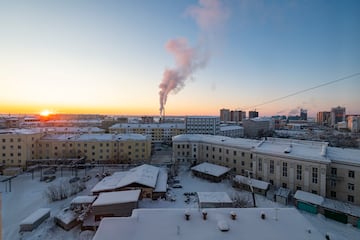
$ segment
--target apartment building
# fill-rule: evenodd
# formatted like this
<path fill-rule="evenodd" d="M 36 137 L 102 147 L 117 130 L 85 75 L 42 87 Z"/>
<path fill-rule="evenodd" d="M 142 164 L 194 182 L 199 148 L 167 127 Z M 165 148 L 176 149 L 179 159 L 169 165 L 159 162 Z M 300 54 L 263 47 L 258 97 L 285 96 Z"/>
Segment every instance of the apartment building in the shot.
<path fill-rule="evenodd" d="M 347 117 L 347 127 L 351 132 L 356 133 L 360 132 L 360 115 L 351 115 Z"/>
<path fill-rule="evenodd" d="M 360 205 L 360 165 L 360 150 L 348 149 L 329 147 L 326 142 L 320 142 L 288 139 L 268 138 L 265 140 L 237 139 L 220 136 L 198 135 L 186 135 L 177 136 L 173 138 L 173 160 L 181 163 L 184 162 L 195 163 L 208 162 L 232 168 L 235 174 L 248 176 L 271 183 L 274 187 L 284 187 L 294 191 L 301 190 L 344 201 Z"/>
<path fill-rule="evenodd" d="M 151 142 L 171 142 L 173 136 L 179 135 L 185 133 L 185 124 L 181 123 L 151 123 L 147 124 L 129 123 L 122 123 L 120 124 L 115 124 L 109 128 L 109 132 L 115 134 L 126 134 L 133 133 L 145 135 L 151 137 Z"/>
<path fill-rule="evenodd" d="M 331 122 L 330 112 L 326 111 L 322 111 L 324 112 L 318 112 L 317 115 L 317 120 L 316 120 L 319 125 L 330 126 Z"/>
<path fill-rule="evenodd" d="M 220 117 L 210 116 L 187 116 L 185 119 L 185 123 L 186 133 L 189 134 L 201 134 L 218 135 L 220 131 Z"/>
<path fill-rule="evenodd" d="M 87 162 L 108 163 L 137 163 L 148 162 L 151 156 L 151 141 L 149 137 L 138 134 L 82 134 L 80 135 L 76 134 L 72 135 L 67 134 L 63 135 L 47 135 L 38 140 L 37 146 L 36 159 L 77 158 L 85 157 Z"/>
<path fill-rule="evenodd" d="M 26 165 L 26 161 L 33 158 L 36 152 L 36 142 L 45 134 L 38 129 L 6 129 L 4 130 L 0 130 L 0 164 L 10 167 L 18 167 Z"/>

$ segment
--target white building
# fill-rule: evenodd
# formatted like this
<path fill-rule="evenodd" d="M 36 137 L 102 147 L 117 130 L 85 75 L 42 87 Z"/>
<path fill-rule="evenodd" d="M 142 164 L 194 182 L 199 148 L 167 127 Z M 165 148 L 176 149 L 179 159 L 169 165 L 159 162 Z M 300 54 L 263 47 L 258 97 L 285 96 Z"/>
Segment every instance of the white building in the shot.
<path fill-rule="evenodd" d="M 347 121 L 347 126 L 350 131 L 356 133 L 356 132 L 360 132 L 360 116 L 348 116 Z"/>
<path fill-rule="evenodd" d="M 185 123 L 186 133 L 189 134 L 201 134 L 218 135 L 220 131 L 220 119 L 219 117 L 211 116 L 187 116 L 185 119 Z"/>

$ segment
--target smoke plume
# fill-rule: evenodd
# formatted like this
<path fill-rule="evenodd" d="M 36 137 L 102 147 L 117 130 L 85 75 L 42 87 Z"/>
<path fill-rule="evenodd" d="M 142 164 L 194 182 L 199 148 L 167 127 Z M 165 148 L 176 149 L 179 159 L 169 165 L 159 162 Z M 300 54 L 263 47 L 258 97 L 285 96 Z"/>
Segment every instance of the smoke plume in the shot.
<path fill-rule="evenodd" d="M 185 81 L 190 78 L 195 71 L 204 67 L 205 67 L 210 57 L 209 50 L 204 42 L 194 47 L 189 46 L 187 39 L 183 38 L 177 38 L 168 41 L 165 46 L 165 49 L 174 56 L 175 62 L 175 68 L 166 68 L 163 74 L 162 80 L 159 86 L 160 90 L 159 92 L 160 100 L 160 115 L 163 114 L 165 103 L 166 105 L 168 94 L 171 92 L 176 93 L 182 89 L 185 85 Z M 193 18 L 196 22 L 202 33 L 214 33 L 224 22 L 228 16 L 228 12 L 222 6 L 220 1 L 216 0 L 199 0 L 199 6 L 190 6 L 185 13 Z"/>

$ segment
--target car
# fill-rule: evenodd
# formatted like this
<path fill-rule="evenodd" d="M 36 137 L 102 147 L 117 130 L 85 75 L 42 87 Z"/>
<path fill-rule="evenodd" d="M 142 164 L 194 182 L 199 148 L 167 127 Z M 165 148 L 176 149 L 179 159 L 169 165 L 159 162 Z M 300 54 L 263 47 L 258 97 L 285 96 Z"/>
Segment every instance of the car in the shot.
<path fill-rule="evenodd" d="M 182 188 L 182 185 L 180 184 L 175 184 L 171 187 L 176 188 Z"/>

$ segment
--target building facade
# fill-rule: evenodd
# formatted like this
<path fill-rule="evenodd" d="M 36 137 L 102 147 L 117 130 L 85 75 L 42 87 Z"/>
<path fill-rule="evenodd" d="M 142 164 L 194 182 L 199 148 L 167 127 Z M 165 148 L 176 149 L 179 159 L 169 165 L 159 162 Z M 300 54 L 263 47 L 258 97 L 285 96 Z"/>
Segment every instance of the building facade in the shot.
<path fill-rule="evenodd" d="M 331 122 L 331 126 L 333 126 L 333 127 L 340 122 L 344 122 L 345 121 L 346 111 L 345 107 L 343 107 L 337 106 L 339 107 L 332 108 L 330 114 Z"/>
<path fill-rule="evenodd" d="M 218 135 L 220 131 L 220 119 L 219 117 L 207 116 L 187 116 L 185 119 L 185 123 L 186 133 L 189 134 L 201 134 Z"/>
<path fill-rule="evenodd" d="M 356 133 L 360 132 L 360 116 L 358 115 L 351 115 L 347 117 L 347 127 L 351 132 Z"/>
<path fill-rule="evenodd" d="M 268 138 L 267 140 L 236 139 L 218 136 L 192 135 L 181 135 L 173 138 L 173 160 L 180 163 L 184 162 L 195 163 L 208 162 L 232 168 L 235 174 L 246 176 L 250 175 L 251 177 L 268 182 L 277 188 L 282 187 L 287 188 L 294 192 L 297 190 L 301 190 L 340 200 L 349 202 L 360 205 L 360 155 L 360 150 L 347 149 L 328 147 L 327 143 L 321 142 L 287 139 Z M 336 174 L 330 172 L 332 168 L 336 168 Z M 335 184 L 331 181 L 335 175 Z"/>
<path fill-rule="evenodd" d="M 330 126 L 331 124 L 330 112 L 326 111 L 322 111 L 324 112 L 318 112 L 317 115 L 317 123 L 320 125 L 326 126 Z"/>
<path fill-rule="evenodd" d="M 185 124 L 181 123 L 151 123 L 147 124 L 129 123 L 125 123 L 123 124 L 116 124 L 109 128 L 109 132 L 115 134 L 126 134 L 133 133 L 145 135 L 151 137 L 151 142 L 164 142 L 169 143 L 172 141 L 172 137 L 181 134 L 185 134 Z"/>

